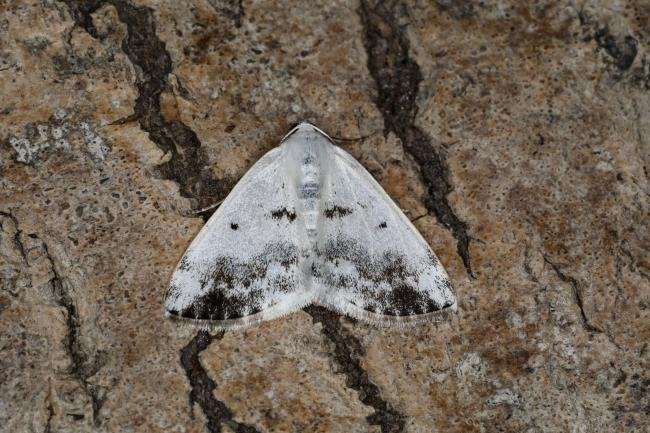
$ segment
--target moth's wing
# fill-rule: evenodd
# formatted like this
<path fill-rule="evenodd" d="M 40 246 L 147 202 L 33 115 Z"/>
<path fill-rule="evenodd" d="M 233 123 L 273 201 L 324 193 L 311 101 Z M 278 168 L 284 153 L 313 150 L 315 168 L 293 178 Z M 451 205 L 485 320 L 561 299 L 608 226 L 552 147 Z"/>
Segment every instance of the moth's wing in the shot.
<path fill-rule="evenodd" d="M 429 246 L 408 219 L 369 173 L 350 154 L 333 145 L 328 179 L 322 191 L 322 213 L 319 225 L 319 239 L 317 243 L 314 277 L 320 285 L 319 302 L 357 318 L 375 323 L 396 323 L 413 321 L 441 311 L 456 309 L 456 298 L 446 272 Z"/>
<path fill-rule="evenodd" d="M 283 153 L 280 146 L 266 154 L 242 178 L 189 246 L 173 274 L 165 303 L 166 315 L 173 318 L 180 318 L 209 327 L 224 328 L 238 327 L 286 314 L 305 305 L 308 301 L 302 287 L 302 274 L 299 267 L 301 251 L 299 240 L 304 238 L 301 231 L 300 217 L 294 208 L 296 202 L 295 191 L 290 186 Z"/>

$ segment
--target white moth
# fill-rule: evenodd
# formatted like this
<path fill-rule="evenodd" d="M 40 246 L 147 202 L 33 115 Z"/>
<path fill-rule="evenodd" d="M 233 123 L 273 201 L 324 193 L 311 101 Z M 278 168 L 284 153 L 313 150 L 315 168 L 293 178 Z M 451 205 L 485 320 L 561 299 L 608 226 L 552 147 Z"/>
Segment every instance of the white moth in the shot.
<path fill-rule="evenodd" d="M 442 311 L 456 310 L 456 300 L 446 272 L 424 239 L 371 175 L 349 154 L 335 145 L 325 133 L 308 123 L 301 123 L 287 134 L 278 147 L 268 152 L 246 173 L 190 245 L 173 273 L 165 305 L 166 316 L 213 328 L 235 328 L 285 315 L 310 304 L 319 304 L 364 321 L 379 324 L 401 324 L 432 316 Z"/>

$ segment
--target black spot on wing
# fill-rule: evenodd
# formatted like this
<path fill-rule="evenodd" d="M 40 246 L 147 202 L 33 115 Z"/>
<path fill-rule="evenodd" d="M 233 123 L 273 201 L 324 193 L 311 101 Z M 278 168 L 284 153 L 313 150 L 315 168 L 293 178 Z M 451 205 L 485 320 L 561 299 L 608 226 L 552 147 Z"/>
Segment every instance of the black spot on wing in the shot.
<path fill-rule="evenodd" d="M 379 228 L 387 228 L 387 224 L 385 221 L 379 224 Z"/>
<path fill-rule="evenodd" d="M 239 228 L 238 224 L 234 223 L 231 223 L 230 226 L 232 230 L 237 230 Z"/>
<path fill-rule="evenodd" d="M 337 206 L 339 205 L 334 205 L 334 206 L 325 210 L 324 213 L 325 217 L 330 219 L 335 218 L 341 218 L 350 214 L 354 211 L 353 210 L 349 208 L 343 207 Z"/>
<path fill-rule="evenodd" d="M 296 218 L 296 214 L 295 211 L 290 211 L 285 208 L 282 208 L 271 212 L 271 217 L 278 220 L 284 218 L 282 217 L 286 217 L 289 222 L 293 222 Z"/>

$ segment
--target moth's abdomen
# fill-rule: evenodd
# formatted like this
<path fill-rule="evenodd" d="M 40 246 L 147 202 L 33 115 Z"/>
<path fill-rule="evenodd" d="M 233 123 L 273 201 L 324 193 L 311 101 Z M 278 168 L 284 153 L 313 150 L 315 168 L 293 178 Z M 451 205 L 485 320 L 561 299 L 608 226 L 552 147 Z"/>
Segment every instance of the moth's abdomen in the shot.
<path fill-rule="evenodd" d="M 299 194 L 302 205 L 302 214 L 309 237 L 315 236 L 316 231 L 319 209 L 320 183 L 309 181 L 300 186 Z"/>
<path fill-rule="evenodd" d="M 300 186 L 300 194 L 301 198 L 306 200 L 311 199 L 317 200 L 320 195 L 320 184 L 317 182 L 307 182 Z"/>
<path fill-rule="evenodd" d="M 302 148 L 300 158 L 297 162 L 300 166 L 298 171 L 299 175 L 298 184 L 298 197 L 300 201 L 300 209 L 308 236 L 311 238 L 315 237 L 317 228 L 322 186 L 322 169 L 319 142 L 308 142 Z"/>

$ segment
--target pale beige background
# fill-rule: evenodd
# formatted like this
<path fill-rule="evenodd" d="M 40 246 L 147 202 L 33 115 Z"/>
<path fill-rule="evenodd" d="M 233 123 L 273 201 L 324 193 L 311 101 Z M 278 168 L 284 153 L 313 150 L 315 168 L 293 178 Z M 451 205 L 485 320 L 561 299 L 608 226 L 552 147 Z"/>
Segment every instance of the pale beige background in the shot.
<path fill-rule="evenodd" d="M 520 1 L 422 0 L 374 4 L 354 1 L 108 1 L 2 0 L 0 8 L 0 432 L 638 432 L 649 431 L 650 264 L 648 235 L 650 108 L 650 3 L 646 1 Z M 406 330 L 378 329 L 314 308 L 242 331 L 211 335 L 162 320 L 162 305 L 168 278 L 181 254 L 205 221 L 190 212 L 220 200 L 259 156 L 276 145 L 292 123 L 309 119 L 341 141 L 372 173 L 415 222 L 447 268 L 458 292 L 460 312 L 451 319 Z"/>

